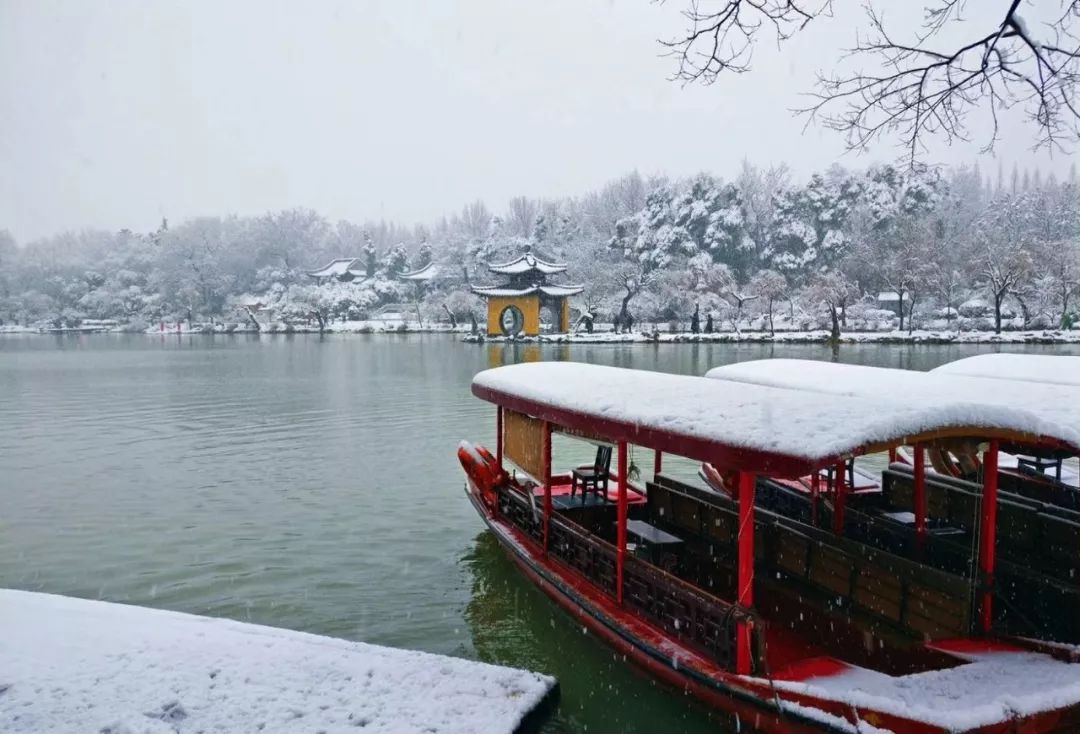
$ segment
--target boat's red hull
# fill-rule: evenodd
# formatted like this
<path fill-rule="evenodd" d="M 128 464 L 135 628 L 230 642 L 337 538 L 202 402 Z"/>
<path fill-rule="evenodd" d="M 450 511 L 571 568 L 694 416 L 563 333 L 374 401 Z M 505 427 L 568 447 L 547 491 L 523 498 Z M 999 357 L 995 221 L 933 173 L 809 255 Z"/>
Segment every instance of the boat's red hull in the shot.
<path fill-rule="evenodd" d="M 524 574 L 587 629 L 653 676 L 679 689 L 689 692 L 706 704 L 734 716 L 756 731 L 779 734 L 831 731 L 884 731 L 899 734 L 946 734 L 947 730 L 939 726 L 876 711 L 858 710 L 846 703 L 774 689 L 766 679 L 736 675 L 712 664 L 692 651 L 681 652 L 678 664 L 659 650 L 679 647 L 678 643 L 623 610 L 575 572 L 544 557 L 542 549 L 512 526 L 495 518 L 467 479 L 466 495 L 514 562 Z M 1020 719 L 1001 722 L 971 730 L 971 734 L 1039 734 L 1052 732 L 1079 731 L 1063 723 L 1076 717 L 1072 710 L 1044 712 Z"/>

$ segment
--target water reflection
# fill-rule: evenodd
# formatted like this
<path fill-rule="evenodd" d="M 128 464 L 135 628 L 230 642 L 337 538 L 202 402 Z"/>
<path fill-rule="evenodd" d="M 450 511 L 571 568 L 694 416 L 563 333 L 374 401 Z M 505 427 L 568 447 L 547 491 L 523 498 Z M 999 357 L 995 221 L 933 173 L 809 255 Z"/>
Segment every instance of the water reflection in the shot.
<path fill-rule="evenodd" d="M 545 732 L 688 732 L 736 731 L 720 715 L 709 711 L 690 696 L 651 679 L 626 662 L 625 658 L 598 640 L 529 582 L 502 550 L 492 534 L 483 531 L 462 560 L 473 579 L 472 595 L 464 614 L 478 659 L 488 662 L 529 668 L 555 676 L 560 682 L 561 695 L 559 711 Z"/>
<path fill-rule="evenodd" d="M 687 697 L 644 678 L 581 630 L 512 566 L 486 533 L 462 561 L 462 550 L 482 524 L 461 491 L 461 472 L 453 450 L 462 437 L 493 445 L 495 410 L 469 393 L 471 377 L 487 367 L 524 361 L 569 360 L 695 375 L 719 364 L 772 357 L 830 360 L 835 355 L 827 345 L 753 344 L 464 344 L 450 335 L 165 335 L 0 338 L 0 586 L 40 590 L 223 616 L 434 652 L 467 655 L 553 673 L 563 681 L 563 703 L 555 731 L 715 731 L 719 724 Z M 981 352 L 1005 350 L 1076 354 L 1080 347 L 843 345 L 835 353 L 842 362 L 922 369 Z M 570 466 L 591 458 L 588 444 L 557 437 L 555 460 Z M 664 468 L 694 476 L 697 464 L 670 459 Z M 648 452 L 635 461 L 649 467 Z"/>

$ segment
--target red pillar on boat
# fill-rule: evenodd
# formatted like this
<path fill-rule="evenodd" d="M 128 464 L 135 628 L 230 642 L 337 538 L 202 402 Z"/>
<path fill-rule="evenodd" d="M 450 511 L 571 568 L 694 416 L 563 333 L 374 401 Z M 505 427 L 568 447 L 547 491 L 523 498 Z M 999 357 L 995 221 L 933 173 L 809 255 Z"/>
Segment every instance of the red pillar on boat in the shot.
<path fill-rule="evenodd" d="M 662 471 L 662 460 L 663 454 L 661 450 L 656 450 L 654 458 L 654 480 Z"/>
<path fill-rule="evenodd" d="M 894 446 L 888 450 L 888 458 L 889 464 L 895 463 L 897 460 L 897 450 Z"/>
<path fill-rule="evenodd" d="M 739 606 L 748 609 L 753 605 L 754 555 L 754 500 L 756 481 L 755 474 L 748 472 L 740 472 L 738 483 L 738 508 L 739 522 L 737 538 L 738 559 L 737 586 L 737 602 Z M 736 673 L 747 676 L 751 671 L 751 623 L 741 620 L 736 627 Z"/>
<path fill-rule="evenodd" d="M 927 508 L 925 466 L 925 447 L 921 444 L 915 444 L 914 449 L 913 467 L 914 481 L 914 491 L 913 498 L 916 534 L 920 541 L 924 538 L 927 530 Z"/>
<path fill-rule="evenodd" d="M 812 524 L 816 527 L 818 524 L 818 500 L 820 492 L 820 470 L 815 469 L 812 475 L 811 482 L 811 516 Z"/>
<path fill-rule="evenodd" d="M 618 442 L 618 484 L 617 507 L 617 552 L 616 561 L 617 565 L 616 594 L 618 603 L 622 605 L 623 597 L 623 580 L 626 544 L 627 508 L 627 446 L 625 442 Z"/>
<path fill-rule="evenodd" d="M 497 420 L 496 459 L 500 469 L 503 465 L 504 445 L 504 415 L 502 406 L 497 406 Z"/>
<path fill-rule="evenodd" d="M 998 453 L 999 445 L 997 440 L 991 440 L 983 459 L 983 494 L 981 507 L 982 515 L 981 521 L 979 557 L 983 588 L 980 612 L 982 632 L 990 633 L 992 625 L 992 611 L 993 581 L 995 561 L 997 504 L 998 474 Z"/>
<path fill-rule="evenodd" d="M 543 529 L 543 536 L 544 554 L 546 558 L 549 542 L 549 529 L 552 506 L 551 494 L 552 458 L 552 431 L 550 423 L 544 421 L 543 428 L 542 467 L 544 476 L 542 477 L 544 484 Z"/>
<path fill-rule="evenodd" d="M 842 535 L 844 528 L 844 514 L 846 498 L 845 477 L 846 468 L 844 461 L 835 466 L 835 488 L 833 522 L 833 529 L 835 534 Z"/>

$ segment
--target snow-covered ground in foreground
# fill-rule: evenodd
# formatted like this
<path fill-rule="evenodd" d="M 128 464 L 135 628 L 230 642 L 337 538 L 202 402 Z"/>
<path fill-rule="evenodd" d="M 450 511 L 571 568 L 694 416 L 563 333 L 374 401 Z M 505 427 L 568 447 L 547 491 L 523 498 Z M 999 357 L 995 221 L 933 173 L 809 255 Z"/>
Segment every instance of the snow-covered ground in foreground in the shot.
<path fill-rule="evenodd" d="M 510 732 L 553 690 L 555 679 L 528 672 L 431 654 L 394 649 L 220 619 L 30 592 L 0 589 L 0 732 L 90 732 L 106 734 L 187 734 L 191 732 L 321 732 L 435 733 Z"/>
<path fill-rule="evenodd" d="M 538 337 L 519 337 L 511 341 L 527 342 L 584 343 L 826 343 L 830 336 L 829 331 L 779 331 L 772 335 L 767 332 L 727 332 L 707 334 L 703 333 L 634 332 L 628 333 L 603 332 L 542 335 Z M 917 331 L 845 332 L 840 335 L 840 343 L 848 343 L 981 344 L 1057 344 L 1080 343 L 1080 330 L 1046 330 L 1008 331 L 997 334 L 991 331 Z M 465 341 L 504 341 L 502 337 L 477 338 L 470 335 L 465 337 Z"/>

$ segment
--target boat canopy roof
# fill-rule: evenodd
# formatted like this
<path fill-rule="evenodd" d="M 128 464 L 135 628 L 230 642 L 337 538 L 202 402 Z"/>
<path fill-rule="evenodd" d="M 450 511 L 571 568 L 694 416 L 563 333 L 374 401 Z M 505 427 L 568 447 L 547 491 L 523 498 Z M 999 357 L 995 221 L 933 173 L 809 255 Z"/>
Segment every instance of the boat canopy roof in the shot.
<path fill-rule="evenodd" d="M 706 376 L 718 380 L 816 393 L 837 397 L 853 397 L 874 400 L 882 411 L 892 412 L 899 406 L 917 405 L 945 410 L 956 422 L 1018 434 L 1009 439 L 1021 443 L 1080 452 L 1080 388 L 1017 380 L 1005 380 L 808 360 L 770 359 L 736 363 L 711 369 Z M 990 435 L 984 432 L 973 431 L 971 436 Z"/>
<path fill-rule="evenodd" d="M 969 436 L 1038 442 L 1048 435 L 1055 446 L 1080 444 L 1080 430 L 1068 430 L 1028 413 L 995 406 L 952 402 L 939 403 L 825 394 L 821 392 L 577 363 L 550 362 L 522 364 L 481 371 L 473 380 L 472 391 L 478 397 L 582 435 L 613 442 L 622 441 L 709 462 L 725 468 L 786 477 L 801 476 L 850 456 L 900 444 L 948 437 Z"/>
<path fill-rule="evenodd" d="M 931 373 L 1026 381 L 1080 387 L 1080 357 L 1072 356 L 996 353 L 987 353 L 950 362 L 931 370 Z"/>

